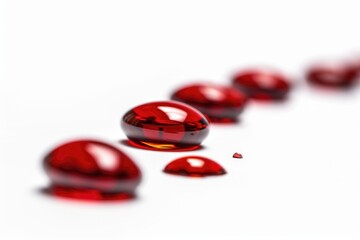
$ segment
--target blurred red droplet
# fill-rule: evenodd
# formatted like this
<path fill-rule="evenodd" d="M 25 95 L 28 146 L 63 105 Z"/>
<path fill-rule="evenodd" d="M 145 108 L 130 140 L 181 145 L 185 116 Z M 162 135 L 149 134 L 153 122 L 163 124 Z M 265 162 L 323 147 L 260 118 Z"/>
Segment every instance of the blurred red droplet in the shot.
<path fill-rule="evenodd" d="M 197 83 L 185 86 L 178 89 L 171 95 L 171 99 L 182 102 L 188 104 L 197 109 L 205 115 L 211 122 L 216 123 L 227 123 L 236 122 L 239 114 L 243 111 L 247 101 L 246 95 L 235 89 L 230 87 L 208 83 Z"/>
<path fill-rule="evenodd" d="M 85 140 L 71 141 L 57 147 L 50 151 L 43 160 L 43 166 L 51 181 L 51 186 L 48 190 L 49 193 L 59 196 L 89 200 L 112 200 L 130 198 L 134 195 L 135 190 L 141 180 L 141 171 L 131 159 L 124 153 L 116 147 L 101 141 L 91 140 Z"/>
<path fill-rule="evenodd" d="M 274 70 L 264 69 L 258 68 L 260 69 L 248 69 L 240 71 L 233 77 L 233 85 L 238 89 L 245 93 L 251 98 L 259 100 L 281 100 L 285 99 L 287 95 L 291 88 L 290 82 L 288 78 L 279 72 Z"/>
<path fill-rule="evenodd" d="M 318 86 L 334 88 L 348 88 L 354 84 L 357 77 L 358 71 L 353 63 L 347 62 L 325 61 L 314 64 L 307 70 L 306 77 L 307 80 L 310 84 Z"/>

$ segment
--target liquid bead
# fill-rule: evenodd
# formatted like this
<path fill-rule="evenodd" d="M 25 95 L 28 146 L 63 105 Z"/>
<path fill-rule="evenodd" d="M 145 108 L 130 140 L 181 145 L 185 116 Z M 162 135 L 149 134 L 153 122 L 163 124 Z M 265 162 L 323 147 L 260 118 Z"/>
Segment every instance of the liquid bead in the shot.
<path fill-rule="evenodd" d="M 238 153 L 234 153 L 233 156 L 233 158 L 243 158 L 242 154 Z"/>
<path fill-rule="evenodd" d="M 309 83 L 318 86 L 336 88 L 346 88 L 351 86 L 355 83 L 358 73 L 354 64 L 346 62 L 323 62 L 315 64 L 309 68 L 306 74 L 306 78 Z"/>
<path fill-rule="evenodd" d="M 220 175 L 227 174 L 223 167 L 214 161 L 204 157 L 196 156 L 185 156 L 187 157 L 182 157 L 175 160 L 171 162 L 165 167 L 164 172 L 171 174 L 188 176 L 195 177 L 201 177 L 215 175 Z"/>
<path fill-rule="evenodd" d="M 192 106 L 197 109 L 210 119 L 211 122 L 219 122 L 224 123 L 229 122 L 233 122 L 237 121 L 238 116 L 243 110 L 246 103 L 246 96 L 240 92 L 230 87 L 206 83 L 200 83 L 182 87 L 176 91 L 171 95 L 171 99 L 183 102 Z"/>
<path fill-rule="evenodd" d="M 247 94 L 251 98 L 261 100 L 281 100 L 285 99 L 291 87 L 290 82 L 287 77 L 278 72 L 270 70 L 260 69 L 250 69 L 241 71 L 236 74 L 233 79 L 233 85 L 238 89 L 242 91 Z"/>
<path fill-rule="evenodd" d="M 113 146 L 103 142 L 92 140 L 80 140 L 78 141 L 71 141 L 57 147 L 47 154 L 43 161 L 44 168 L 51 181 L 51 186 L 48 190 L 49 193 L 66 197 L 90 200 L 112 200 L 133 198 L 135 189 L 139 184 L 141 180 L 141 172 L 134 162 L 130 158 L 117 148 Z"/>
<path fill-rule="evenodd" d="M 204 115 L 197 110 L 183 103 L 172 101 L 164 101 L 160 102 L 154 102 L 143 104 L 132 109 L 123 116 L 121 124 L 123 130 L 130 141 L 128 142 L 133 146 L 146 149 L 157 150 L 191 150 L 199 148 L 200 144 L 207 136 L 209 132 L 209 124 Z"/>

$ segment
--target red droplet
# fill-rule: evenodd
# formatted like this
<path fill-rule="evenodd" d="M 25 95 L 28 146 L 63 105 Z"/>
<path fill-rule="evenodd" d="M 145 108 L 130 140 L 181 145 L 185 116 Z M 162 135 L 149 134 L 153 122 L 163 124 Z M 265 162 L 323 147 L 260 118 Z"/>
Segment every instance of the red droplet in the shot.
<path fill-rule="evenodd" d="M 214 161 L 204 157 L 196 156 L 185 156 L 187 157 L 182 157 L 172 161 L 165 167 L 164 172 L 171 174 L 182 175 L 194 177 L 201 177 L 215 175 L 222 175 L 227 173 L 224 168 Z"/>
<path fill-rule="evenodd" d="M 236 152 L 236 153 L 233 154 L 233 158 L 243 158 L 242 154 Z"/>
<path fill-rule="evenodd" d="M 200 83 L 182 87 L 172 94 L 171 98 L 174 100 L 183 102 L 192 106 L 197 109 L 209 118 L 211 122 L 235 122 L 239 114 L 243 111 L 246 101 L 246 96 L 240 92 L 230 87 L 218 85 L 207 83 Z"/>
<path fill-rule="evenodd" d="M 67 197 L 91 200 L 107 200 L 124 199 L 133 197 L 135 189 L 141 181 L 141 172 L 134 162 L 124 153 L 114 146 L 103 142 L 92 140 L 79 140 L 77 141 L 71 141 L 57 147 L 48 153 L 44 159 L 43 166 L 51 181 L 51 187 L 47 190 L 53 194 Z"/>
<path fill-rule="evenodd" d="M 154 102 L 143 104 L 132 109 L 123 116 L 121 124 L 123 130 L 128 138 L 131 145 L 145 149 L 158 150 L 190 150 L 197 149 L 208 134 L 209 130 L 209 124 L 204 115 L 203 115 L 197 110 L 183 103 L 172 101 L 163 101 L 161 102 Z"/>
<path fill-rule="evenodd" d="M 357 77 L 357 71 L 353 64 L 346 62 L 323 62 L 312 65 L 308 70 L 306 74 L 307 81 L 312 84 L 319 86 L 337 88 L 345 88 L 349 87 L 354 84 Z"/>
<path fill-rule="evenodd" d="M 354 61 L 353 66 L 356 72 L 357 72 L 357 75 L 359 78 L 360 74 L 360 56 L 358 59 Z"/>
<path fill-rule="evenodd" d="M 272 70 L 258 69 L 249 69 L 247 70 L 241 71 L 236 74 L 233 79 L 233 85 L 238 89 L 246 93 L 250 97 L 255 99 L 266 100 L 280 100 L 285 99 L 291 87 L 290 83 L 287 77 L 278 72 Z"/>

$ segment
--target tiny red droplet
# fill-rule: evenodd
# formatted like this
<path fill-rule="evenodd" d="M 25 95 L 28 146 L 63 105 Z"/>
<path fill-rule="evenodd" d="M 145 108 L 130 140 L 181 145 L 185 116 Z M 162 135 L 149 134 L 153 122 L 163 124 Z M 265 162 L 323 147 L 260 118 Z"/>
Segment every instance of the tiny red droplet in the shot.
<path fill-rule="evenodd" d="M 257 69 L 249 69 L 238 72 L 233 79 L 233 85 L 238 89 L 242 91 L 252 98 L 262 100 L 280 100 L 285 99 L 291 87 L 290 81 L 285 76 L 278 72 L 273 70 Z"/>
<path fill-rule="evenodd" d="M 346 62 L 323 62 L 312 65 L 307 71 L 306 76 L 308 82 L 314 85 L 326 87 L 339 88 L 346 88 L 351 86 L 354 84 L 357 77 L 357 71 L 354 64 Z"/>
<path fill-rule="evenodd" d="M 198 148 L 203 140 L 206 138 L 209 132 L 209 124 L 204 115 L 197 110 L 190 106 L 176 101 L 164 101 L 160 102 L 154 102 L 143 104 L 132 109 L 123 116 L 121 124 L 123 130 L 130 141 L 130 144 L 134 146 L 146 149 L 159 150 L 192 150 Z"/>
<path fill-rule="evenodd" d="M 238 116 L 243 110 L 245 106 L 246 102 L 246 96 L 240 92 L 230 87 L 208 83 L 197 83 L 199 84 L 194 84 L 183 87 L 177 90 L 171 95 L 171 99 L 183 102 L 192 106 L 197 109 L 210 119 L 211 122 L 219 122 L 223 123 L 230 122 L 235 122 Z"/>
<path fill-rule="evenodd" d="M 238 153 L 234 153 L 233 156 L 233 158 L 243 158 L 242 154 Z"/>
<path fill-rule="evenodd" d="M 164 172 L 171 174 L 188 176 L 195 177 L 201 177 L 215 175 L 222 175 L 227 173 L 224 168 L 216 162 L 207 158 L 199 156 L 187 156 L 176 159 L 171 162 L 165 167 Z"/>
<path fill-rule="evenodd" d="M 135 189 L 139 184 L 141 180 L 141 172 L 134 162 L 125 154 L 116 147 L 106 143 L 94 140 L 80 140 L 68 142 L 59 146 L 49 152 L 43 160 L 43 165 L 45 170 L 51 181 L 51 186 L 47 191 L 53 194 L 66 197 L 90 200 L 110 200 L 125 199 L 133 197 Z"/>

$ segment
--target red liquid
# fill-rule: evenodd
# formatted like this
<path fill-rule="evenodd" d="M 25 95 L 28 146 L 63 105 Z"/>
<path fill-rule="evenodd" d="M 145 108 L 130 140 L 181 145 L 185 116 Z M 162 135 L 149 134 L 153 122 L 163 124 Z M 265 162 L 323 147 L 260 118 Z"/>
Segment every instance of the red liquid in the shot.
<path fill-rule="evenodd" d="M 192 150 L 198 148 L 203 140 L 206 138 L 209 132 L 209 124 L 204 115 L 203 115 L 197 110 L 183 103 L 172 101 L 163 101 L 161 102 L 154 102 L 143 104 L 132 109 L 123 116 L 121 124 L 123 130 L 133 146 L 153 150 L 174 150 L 178 149 L 187 150 Z"/>
<path fill-rule="evenodd" d="M 250 70 L 241 71 L 236 74 L 233 79 L 233 85 L 238 89 L 242 91 L 252 98 L 262 100 L 280 100 L 285 99 L 291 87 L 289 80 L 281 74 L 275 71 L 264 70 L 258 69 L 248 69 Z"/>
<path fill-rule="evenodd" d="M 59 196 L 90 200 L 111 200 L 131 198 L 134 194 L 135 189 L 139 184 L 141 180 L 141 172 L 134 162 L 125 154 L 115 147 L 103 142 L 91 140 L 80 140 L 66 143 L 57 147 L 47 154 L 43 162 L 43 166 L 51 181 L 51 186 L 48 190 L 48 192 Z"/>
<path fill-rule="evenodd" d="M 164 172 L 171 174 L 188 176 L 195 177 L 201 177 L 215 175 L 220 175 L 227 174 L 223 167 L 214 161 L 204 157 L 196 156 L 187 156 L 185 157 L 179 158 L 171 162 L 165 167 Z"/>
<path fill-rule="evenodd" d="M 246 103 L 246 96 L 240 92 L 232 88 L 224 86 L 203 83 L 186 86 L 181 88 L 172 94 L 171 99 L 183 102 L 192 106 L 197 109 L 209 118 L 211 122 L 219 122 L 223 123 L 230 122 L 235 122 L 238 116 L 243 110 Z"/>
<path fill-rule="evenodd" d="M 233 156 L 233 158 L 243 158 L 242 154 L 238 153 L 234 153 Z"/>
<path fill-rule="evenodd" d="M 346 88 L 351 86 L 354 84 L 358 74 L 356 68 L 354 64 L 337 62 L 322 62 L 324 63 L 319 63 L 312 66 L 307 70 L 306 77 L 308 82 L 314 85 L 326 87 L 337 88 Z"/>
<path fill-rule="evenodd" d="M 358 59 L 353 62 L 353 67 L 357 74 L 357 78 L 358 77 L 360 76 L 360 56 Z"/>

